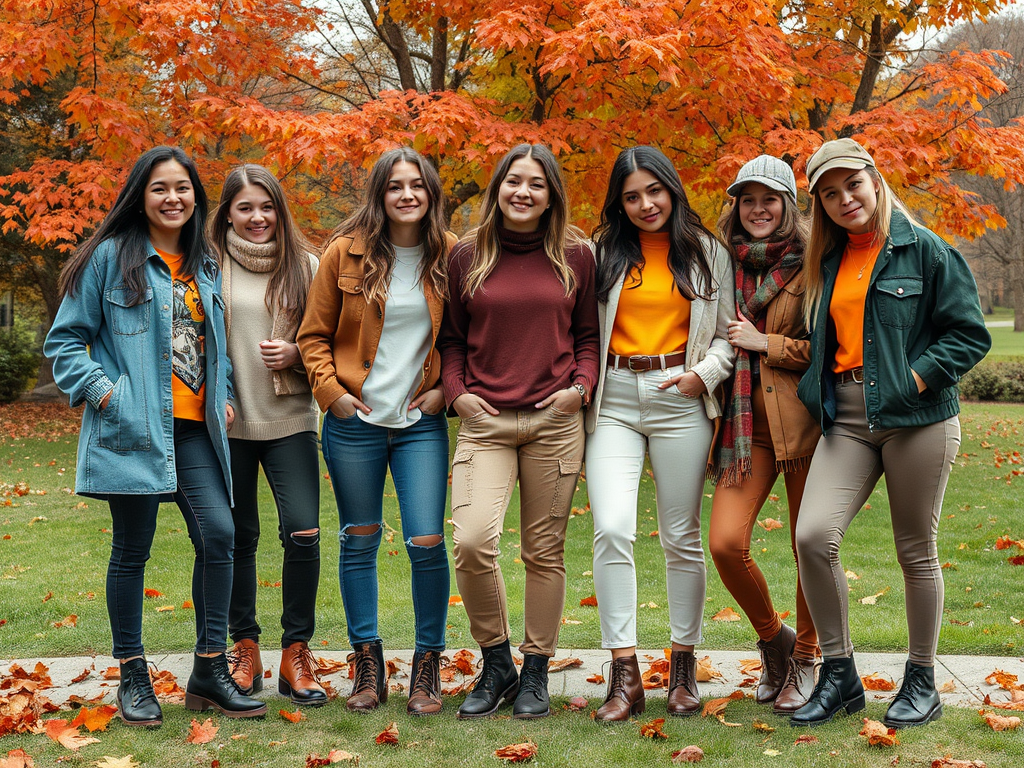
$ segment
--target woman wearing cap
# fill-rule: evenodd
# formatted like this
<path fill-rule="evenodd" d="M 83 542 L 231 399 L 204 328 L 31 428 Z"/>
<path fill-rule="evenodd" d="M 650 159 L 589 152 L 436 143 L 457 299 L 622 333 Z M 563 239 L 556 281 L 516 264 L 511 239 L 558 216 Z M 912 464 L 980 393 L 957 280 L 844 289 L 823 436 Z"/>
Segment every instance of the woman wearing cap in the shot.
<path fill-rule="evenodd" d="M 798 578 L 796 588 L 796 631 L 783 623 L 774 606 L 764 576 L 750 555 L 751 535 L 757 516 L 781 472 L 785 479 L 792 544 L 795 553 L 795 525 L 810 461 L 820 433 L 796 394 L 799 377 L 808 366 L 810 345 L 802 312 L 804 287 L 803 258 L 808 226 L 797 207 L 795 178 L 790 167 L 780 159 L 765 154 L 745 164 L 727 191 L 735 200 L 719 222 L 719 230 L 736 266 L 735 295 L 738 319 L 729 324 L 729 341 L 737 350 L 735 373 L 726 394 L 724 426 L 717 434 L 712 475 L 716 482 L 708 544 L 721 579 L 746 614 L 759 637 L 762 672 L 755 696 L 759 703 L 772 702 L 775 713 L 790 714 L 805 704 L 813 688 L 817 639 Z"/>
<path fill-rule="evenodd" d="M 646 453 L 650 458 L 656 489 L 659 539 L 665 554 L 671 645 L 667 713 L 678 717 L 700 712 L 694 645 L 700 643 L 705 595 L 705 570 L 700 518 L 705 467 L 720 406 L 711 394 L 732 373 L 735 353 L 727 340 L 729 322 L 736 320 L 731 259 L 690 206 L 679 176 L 671 161 L 656 148 L 641 146 L 622 150 L 613 166 L 595 239 L 598 257 L 597 281 L 603 366 L 587 421 L 586 466 L 594 523 L 594 580 L 601 622 L 602 644 L 612 655 L 607 697 L 595 715 L 598 721 L 624 720 L 645 710 L 645 698 L 636 655 L 637 577 L 633 552 L 637 523 L 637 497 Z"/>
<path fill-rule="evenodd" d="M 848 619 L 847 580 L 838 554 L 843 535 L 881 476 L 885 475 L 896 550 L 904 576 L 910 651 L 901 687 L 883 720 L 890 728 L 920 725 L 941 717 L 942 706 L 934 684 L 934 663 L 943 606 L 943 581 L 935 544 L 943 494 L 960 439 L 957 380 L 983 358 L 992 343 L 983 321 L 975 282 L 961 254 L 933 233 L 917 224 L 880 176 L 869 153 L 851 138 L 827 142 L 806 163 L 812 200 L 812 230 L 805 259 L 805 319 L 812 330 L 810 367 L 799 384 L 799 395 L 823 431 L 809 471 L 796 534 L 801 578 L 824 658 L 822 670 L 809 702 L 792 716 L 792 725 L 814 725 L 829 721 L 841 708 L 850 713 L 864 708 L 864 692 L 854 664 Z"/>

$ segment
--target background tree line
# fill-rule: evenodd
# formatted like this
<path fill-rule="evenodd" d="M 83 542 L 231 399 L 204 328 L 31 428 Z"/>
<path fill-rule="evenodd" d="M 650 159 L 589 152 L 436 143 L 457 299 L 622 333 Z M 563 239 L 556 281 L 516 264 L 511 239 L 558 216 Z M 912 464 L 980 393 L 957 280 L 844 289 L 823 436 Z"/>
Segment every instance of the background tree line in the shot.
<path fill-rule="evenodd" d="M 638 143 L 657 145 L 673 158 L 700 214 L 712 222 L 725 200 L 724 188 L 744 161 L 762 152 L 785 156 L 798 170 L 823 139 L 852 135 L 869 147 L 889 180 L 934 230 L 973 245 L 1011 295 L 1024 324 L 1024 214 L 1019 187 L 1024 178 L 1021 65 L 1024 22 L 1006 0 L 775 0 L 643 0 L 327 0 L 313 4 L 286 0 L 0 0 L 0 283 L 38 301 L 48 320 L 58 308 L 57 275 L 66 256 L 103 216 L 134 158 L 151 145 L 176 142 L 196 157 L 212 196 L 231 164 L 261 161 L 284 180 L 303 224 L 314 236 L 328 233 L 352 208 L 366 170 L 381 150 L 406 142 L 431 158 L 442 172 L 454 227 L 462 229 L 497 157 L 521 141 L 548 143 L 564 163 L 578 224 L 592 228 L 611 161 L 621 148 Z"/>

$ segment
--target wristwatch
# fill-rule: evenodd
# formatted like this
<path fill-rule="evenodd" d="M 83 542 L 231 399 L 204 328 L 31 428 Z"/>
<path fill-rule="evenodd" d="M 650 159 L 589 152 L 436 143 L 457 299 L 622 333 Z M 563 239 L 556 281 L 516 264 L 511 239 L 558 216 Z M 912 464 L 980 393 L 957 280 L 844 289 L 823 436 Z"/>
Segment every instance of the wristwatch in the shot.
<path fill-rule="evenodd" d="M 584 385 L 578 382 L 571 385 L 579 394 L 581 398 L 581 403 L 585 405 L 587 402 L 587 391 Z"/>

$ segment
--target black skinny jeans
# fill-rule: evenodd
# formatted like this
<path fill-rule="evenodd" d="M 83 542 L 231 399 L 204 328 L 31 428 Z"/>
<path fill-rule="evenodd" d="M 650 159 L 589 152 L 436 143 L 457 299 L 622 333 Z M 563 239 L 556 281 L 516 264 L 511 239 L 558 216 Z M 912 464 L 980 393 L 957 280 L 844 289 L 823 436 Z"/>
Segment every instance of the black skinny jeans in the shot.
<path fill-rule="evenodd" d="M 256 556 L 260 532 L 257 486 L 261 464 L 274 497 L 278 514 L 278 536 L 284 548 L 282 579 L 282 649 L 298 641 L 308 642 L 313 635 L 315 624 L 315 606 L 320 570 L 320 534 L 301 535 L 297 532 L 319 529 L 319 459 L 315 432 L 302 432 L 279 439 L 262 441 L 229 439 L 235 504 L 232 511 L 235 525 L 234 574 L 227 626 L 234 641 L 245 639 L 258 640 L 261 631 L 256 618 Z"/>

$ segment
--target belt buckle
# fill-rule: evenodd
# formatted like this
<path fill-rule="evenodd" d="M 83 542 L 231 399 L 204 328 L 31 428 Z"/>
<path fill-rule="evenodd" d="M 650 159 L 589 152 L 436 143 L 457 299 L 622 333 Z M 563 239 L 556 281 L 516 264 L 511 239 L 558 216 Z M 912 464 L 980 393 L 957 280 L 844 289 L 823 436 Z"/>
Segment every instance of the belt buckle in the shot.
<path fill-rule="evenodd" d="M 647 371 L 650 367 L 650 357 L 643 355 L 630 355 L 627 361 L 627 368 L 634 373 Z M 642 362 L 646 361 L 648 367 L 640 368 L 634 368 L 634 360 Z"/>
<path fill-rule="evenodd" d="M 854 369 L 850 371 L 851 379 L 856 383 L 864 383 L 864 373 L 862 367 L 858 369 Z M 860 377 L 858 379 L 858 372 Z"/>

